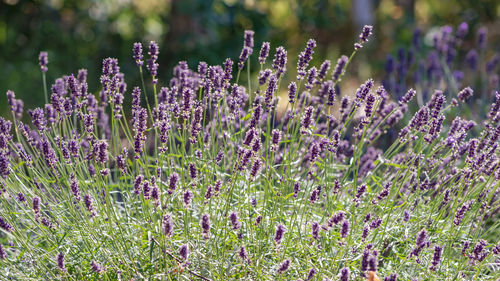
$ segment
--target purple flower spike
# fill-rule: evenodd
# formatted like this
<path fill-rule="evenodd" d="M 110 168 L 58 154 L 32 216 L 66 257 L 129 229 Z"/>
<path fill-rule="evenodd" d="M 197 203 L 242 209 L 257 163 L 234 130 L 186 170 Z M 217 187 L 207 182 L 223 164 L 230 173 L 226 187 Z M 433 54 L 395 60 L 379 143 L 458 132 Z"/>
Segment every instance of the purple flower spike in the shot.
<path fill-rule="evenodd" d="M 279 274 L 281 274 L 288 270 L 290 267 L 291 261 L 288 259 L 286 259 L 280 266 L 277 271 L 278 271 Z"/>
<path fill-rule="evenodd" d="M 365 25 L 363 28 L 362 32 L 359 37 L 360 39 L 360 43 L 366 43 L 371 34 L 372 34 L 373 26 L 369 25 Z"/>
<path fill-rule="evenodd" d="M 348 268 L 346 267 L 345 267 L 340 270 L 340 281 L 349 281 L 349 276 L 350 272 Z"/>
<path fill-rule="evenodd" d="M 458 98 L 461 102 L 465 102 L 468 99 L 473 95 L 473 90 L 469 87 L 467 87 L 460 91 L 457 96 Z"/>
<path fill-rule="evenodd" d="M 316 273 L 316 270 L 313 268 L 311 268 L 306 279 L 305 280 L 305 281 L 309 281 L 313 279 Z"/>
<path fill-rule="evenodd" d="M 306 47 L 304 51 L 299 54 L 299 57 L 297 65 L 297 70 L 298 74 L 297 79 L 299 80 L 303 79 L 306 75 L 306 69 L 308 66 L 310 61 L 311 61 L 314 50 L 313 50 L 316 46 L 316 41 L 313 39 L 309 39 L 309 40 Z"/>
<path fill-rule="evenodd" d="M 229 217 L 233 227 L 233 230 L 239 230 L 237 229 L 241 228 L 241 223 L 238 218 L 238 216 L 236 212 L 231 212 L 230 216 Z"/>
<path fill-rule="evenodd" d="M 138 42 L 135 42 L 133 46 L 133 58 L 135 59 L 136 63 L 139 67 L 142 67 L 143 63 L 143 57 L 142 44 Z"/>
<path fill-rule="evenodd" d="M 486 48 L 487 38 L 488 31 L 486 27 L 481 27 L 478 31 L 478 37 L 477 41 L 479 49 L 483 50 Z"/>
<path fill-rule="evenodd" d="M 284 233 L 285 235 L 286 230 L 285 226 L 281 224 L 279 224 L 276 228 L 274 239 L 275 243 L 279 245 L 282 241 Z"/>
<path fill-rule="evenodd" d="M 350 224 L 348 220 L 344 220 L 341 227 L 341 232 L 340 230 L 341 237 L 345 239 L 347 236 L 349 232 Z"/>
<path fill-rule="evenodd" d="M 57 259 L 57 264 L 60 270 L 64 272 L 66 271 L 64 257 L 65 256 L 61 253 L 60 252 L 57 256 L 56 261 Z"/>
<path fill-rule="evenodd" d="M 48 53 L 46 52 L 40 52 L 39 57 L 39 64 L 42 71 L 43 72 L 47 72 L 48 70 L 48 66 L 47 68 L 48 62 Z"/>
<path fill-rule="evenodd" d="M 174 226 L 171 214 L 167 214 L 163 216 L 162 224 L 162 228 L 163 232 L 167 237 L 171 237 L 173 233 L 173 230 Z"/>
<path fill-rule="evenodd" d="M 95 272 L 100 274 L 105 272 L 105 270 L 103 266 L 98 263 L 94 260 L 91 263 L 91 270 Z"/>
<path fill-rule="evenodd" d="M 7 254 L 2 244 L 0 244 L 0 260 L 3 260 L 7 258 Z"/>
<path fill-rule="evenodd" d="M 155 41 L 151 41 L 149 45 L 149 49 L 148 53 L 150 57 L 151 58 L 147 60 L 147 68 L 153 77 L 153 83 L 155 84 L 157 83 L 157 79 L 158 73 L 157 74 L 158 66 L 159 66 L 157 62 L 159 52 L 159 48 L 156 42 Z"/>
<path fill-rule="evenodd" d="M 79 187 L 74 173 L 71 173 L 70 176 L 70 186 L 71 190 L 73 193 L 76 200 L 79 201 L 81 200 Z"/>
<path fill-rule="evenodd" d="M 456 34 L 459 39 L 464 39 L 467 33 L 469 28 L 467 23 L 466 22 L 462 22 L 458 27 L 457 29 L 457 33 Z"/>
<path fill-rule="evenodd" d="M 286 71 L 287 55 L 287 51 L 281 46 L 276 49 L 275 59 L 274 57 L 272 68 L 277 71 L 278 75 L 279 76 L 280 76 Z"/>
<path fill-rule="evenodd" d="M 332 75 L 332 79 L 334 83 L 338 82 L 340 78 L 343 74 L 348 61 L 348 57 L 344 55 L 342 57 L 338 59 L 337 64 Z"/>
<path fill-rule="evenodd" d="M 245 30 L 244 35 L 244 46 L 249 48 L 253 48 L 254 46 L 254 31 L 250 30 Z"/>
<path fill-rule="evenodd" d="M 269 54 L 270 47 L 270 43 L 268 42 L 264 42 L 262 45 L 259 55 L 259 62 L 260 64 L 264 64 L 265 63 L 267 58 Z"/>
<path fill-rule="evenodd" d="M 1 228 L 8 232 L 11 232 L 15 229 L 1 217 L 0 218 L 0 228 Z"/>
<path fill-rule="evenodd" d="M 187 260 L 188 259 L 189 251 L 188 246 L 185 244 L 181 246 L 179 250 L 179 254 L 183 260 Z"/>
<path fill-rule="evenodd" d="M 440 264 L 443 248 L 442 246 L 436 245 L 434 248 L 434 253 L 432 263 L 432 267 L 431 265 L 430 270 L 435 271 L 437 270 L 437 266 Z"/>
<path fill-rule="evenodd" d="M 291 82 L 289 85 L 288 90 L 289 90 L 288 94 L 289 96 L 289 103 L 294 103 L 297 91 L 297 86 L 295 82 Z"/>
<path fill-rule="evenodd" d="M 203 232 L 203 236 L 207 239 L 209 238 L 211 225 L 210 222 L 210 218 L 209 214 L 203 214 L 201 220 L 200 224 Z"/>
<path fill-rule="evenodd" d="M 244 47 L 241 52 L 239 58 L 238 66 L 239 70 L 243 69 L 244 66 L 251 53 L 251 51 L 252 49 L 248 47 Z"/>

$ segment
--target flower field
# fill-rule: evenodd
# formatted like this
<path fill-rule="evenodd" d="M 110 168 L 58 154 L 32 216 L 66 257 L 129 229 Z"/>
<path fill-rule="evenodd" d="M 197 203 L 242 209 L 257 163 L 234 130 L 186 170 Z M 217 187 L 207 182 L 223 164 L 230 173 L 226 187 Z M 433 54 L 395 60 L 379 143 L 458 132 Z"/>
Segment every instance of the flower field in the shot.
<path fill-rule="evenodd" d="M 170 81 L 160 81 L 158 73 L 165 70 L 158 64 L 161 48 L 154 42 L 131 45 L 131 56 L 142 79 L 140 85 L 127 85 L 117 59 L 105 58 L 101 69 L 81 70 L 49 82 L 45 75 L 51 70 L 47 52 L 41 52 L 39 60 L 44 89 L 33 93 L 45 94 L 45 105 L 24 111 L 24 103 L 10 90 L 6 92 L 12 115 L 0 117 L 0 280 L 441 280 L 499 280 L 500 276 L 500 94 L 497 90 L 500 55 L 488 56 L 487 29 L 477 29 L 476 41 L 463 45 L 469 26 L 464 22 L 455 31 L 447 25 L 434 35 L 432 47 L 423 47 L 420 31 L 415 31 L 412 45 L 387 58 L 385 78 L 378 82 L 367 77 L 355 92 L 344 91 L 342 78 L 349 74 L 350 64 L 375 35 L 371 25 L 363 27 L 351 53 L 312 66 L 317 41 L 309 39 L 294 66 L 289 62 L 286 48 L 265 42 L 254 42 L 254 31 L 243 33 L 241 55 L 233 60 L 229 58 L 217 65 L 177 63 Z M 100 74 L 100 88 L 88 89 L 87 73 Z M 251 77 L 251 69 L 259 69 L 258 77 Z"/>

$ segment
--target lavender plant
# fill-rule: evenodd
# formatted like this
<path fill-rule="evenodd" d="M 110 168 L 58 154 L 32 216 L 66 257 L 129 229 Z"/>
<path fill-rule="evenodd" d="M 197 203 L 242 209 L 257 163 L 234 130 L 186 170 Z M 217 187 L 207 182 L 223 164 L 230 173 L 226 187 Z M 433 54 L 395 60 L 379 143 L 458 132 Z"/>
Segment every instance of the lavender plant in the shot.
<path fill-rule="evenodd" d="M 236 65 L 230 58 L 220 65 L 199 64 L 194 70 L 182 61 L 174 68 L 173 77 L 166 84 L 158 79 L 160 47 L 154 42 L 149 43 L 146 57 L 141 42 L 133 45 L 133 57 L 142 76 L 144 63 L 150 75 L 130 91 L 116 59 L 108 58 L 103 61 L 100 89 L 93 93 L 88 91 L 86 70 L 56 79 L 49 92 L 48 104 L 29 111 L 31 126 L 22 122 L 23 104 L 12 91 L 6 92 L 13 116 L 0 118 L 0 214 L 2 279 L 31 280 L 179 280 L 292 280 L 361 280 L 378 275 L 387 280 L 448 280 L 452 278 L 472 280 L 496 280 L 499 276 L 499 178 L 500 95 L 498 91 L 484 120 L 466 120 L 449 112 L 454 108 L 467 108 L 466 100 L 474 93 L 474 87 L 450 91 L 448 75 L 433 77 L 433 95 L 413 112 L 410 106 L 421 89 L 409 90 L 399 99 L 391 99 L 392 92 L 368 78 L 353 95 L 339 96 L 337 90 L 350 63 L 370 38 L 373 27 L 365 26 L 350 56 L 341 56 L 333 68 L 327 60 L 319 66 L 310 66 L 316 42 L 310 39 L 297 61 L 297 75 L 291 75 L 286 48 L 276 47 L 273 60 L 266 58 L 273 53 L 269 43 L 264 42 L 256 60 L 261 70 L 255 82 L 250 75 L 254 44 L 253 31 L 245 32 L 242 52 Z M 381 137 L 397 129 L 400 135 L 390 144 L 381 144 Z M 47 54 L 41 53 L 40 64 L 44 79 L 49 68 Z M 287 104 L 282 115 L 277 105 L 282 91 L 287 93 Z M 247 67 L 247 85 L 238 83 L 241 71 Z M 123 107 L 124 100 L 132 100 L 131 110 Z"/>

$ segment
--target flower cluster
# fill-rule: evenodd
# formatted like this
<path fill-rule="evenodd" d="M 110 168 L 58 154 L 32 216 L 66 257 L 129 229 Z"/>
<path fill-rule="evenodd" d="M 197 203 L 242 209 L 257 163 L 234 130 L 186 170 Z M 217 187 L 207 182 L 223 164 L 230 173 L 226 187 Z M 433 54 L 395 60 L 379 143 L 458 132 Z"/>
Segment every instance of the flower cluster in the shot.
<path fill-rule="evenodd" d="M 7 99 L 12 114 L 0 120 L 0 258 L 7 279 L 76 279 L 123 280 L 150 279 L 253 280 L 338 279 L 343 281 L 380 276 L 384 281 L 449 278 L 459 275 L 464 279 L 489 280 L 496 277 L 499 251 L 498 236 L 500 161 L 500 98 L 496 71 L 500 56 L 488 57 L 485 28 L 480 30 L 473 51 L 456 52 L 467 39 L 468 25 L 462 23 L 454 34 L 450 26 L 441 28 L 426 59 L 414 60 L 415 52 L 421 51 L 418 33 L 409 51 L 401 50 L 396 58 L 389 56 L 383 81 L 365 78 L 356 92 L 343 89 L 342 77 L 373 32 L 372 26 L 364 26 L 351 54 L 313 65 L 317 42 L 311 38 L 297 58 L 297 75 L 287 73 L 288 50 L 263 42 L 258 56 L 252 57 L 255 45 L 253 31 L 245 30 L 240 57 L 224 59 L 218 66 L 200 62 L 194 69 L 184 60 L 176 65 L 168 82 L 158 79 L 160 45 L 149 42 L 145 58 L 141 42 L 133 45 L 131 57 L 147 84 L 128 88 L 117 58 L 104 58 L 98 89 L 87 89 L 87 69 L 55 79 L 45 104 L 24 113 L 24 103 L 8 90 Z M 485 66 L 486 79 L 497 81 L 480 88 L 465 83 L 466 79 L 459 67 L 474 69 Z M 250 74 L 254 59 L 260 69 L 255 82 L 249 77 L 248 85 L 239 84 L 239 72 L 246 67 Z M 479 95 L 490 106 L 479 115 L 466 110 Z M 38 57 L 42 73 L 48 72 L 48 55 L 44 52 Z M 278 101 L 281 93 L 288 95 L 283 107 Z M 463 52 L 463 65 L 455 63 Z M 487 56 L 486 63 L 477 61 Z"/>

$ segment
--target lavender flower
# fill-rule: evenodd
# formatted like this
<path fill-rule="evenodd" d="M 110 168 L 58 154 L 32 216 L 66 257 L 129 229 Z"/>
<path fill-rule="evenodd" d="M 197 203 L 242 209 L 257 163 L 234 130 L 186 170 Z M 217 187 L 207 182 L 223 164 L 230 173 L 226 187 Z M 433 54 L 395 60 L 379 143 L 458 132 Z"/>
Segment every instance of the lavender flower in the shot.
<path fill-rule="evenodd" d="M 457 34 L 456 34 L 459 39 L 464 39 L 468 31 L 468 24 L 466 22 L 462 22 L 458 27 L 457 30 Z"/>
<path fill-rule="evenodd" d="M 486 247 L 487 247 L 488 243 L 486 240 L 480 239 L 473 249 L 469 257 L 473 262 L 481 262 L 488 256 L 489 252 Z"/>
<path fill-rule="evenodd" d="M 287 54 L 286 50 L 282 47 L 281 46 L 276 49 L 275 59 L 274 57 L 272 68 L 276 70 L 279 78 L 286 70 L 287 56 Z"/>
<path fill-rule="evenodd" d="M 47 123 L 46 119 L 45 118 L 43 109 L 39 108 L 36 108 L 36 109 L 28 111 L 32 119 L 33 125 L 40 131 L 45 131 Z"/>
<path fill-rule="evenodd" d="M 349 232 L 350 224 L 348 220 L 344 220 L 342 224 L 340 233 L 342 238 L 345 239 L 347 236 Z"/>
<path fill-rule="evenodd" d="M 270 44 L 269 42 L 263 42 L 259 55 L 259 62 L 260 64 L 264 64 L 269 54 Z"/>
<path fill-rule="evenodd" d="M 345 267 L 340 270 L 340 281 L 349 281 L 349 276 L 350 272 L 348 268 L 346 267 Z"/>
<path fill-rule="evenodd" d="M 0 244 L 0 260 L 3 260 L 7 258 L 7 254 L 2 244 Z"/>
<path fill-rule="evenodd" d="M 305 280 L 305 281 L 309 281 L 313 279 L 316 273 L 316 270 L 313 268 L 311 268 L 306 279 Z"/>
<path fill-rule="evenodd" d="M 189 166 L 189 174 L 192 179 L 196 179 L 197 175 L 197 172 L 196 167 L 194 163 L 190 163 Z"/>
<path fill-rule="evenodd" d="M 150 184 L 148 180 L 146 180 L 142 182 L 142 186 L 143 194 L 145 200 L 149 200 L 151 195 L 151 191 Z"/>
<path fill-rule="evenodd" d="M 481 27 L 478 31 L 478 37 L 477 41 L 479 49 L 484 50 L 486 47 L 487 39 L 487 35 L 488 31 L 486 27 Z"/>
<path fill-rule="evenodd" d="M 277 271 L 278 271 L 279 274 L 281 274 L 288 270 L 290 267 L 291 261 L 288 259 L 286 259 L 280 266 Z"/>
<path fill-rule="evenodd" d="M 144 176 L 142 175 L 137 175 L 134 182 L 134 192 L 137 196 L 138 195 L 141 193 L 141 189 L 142 181 L 144 180 Z"/>
<path fill-rule="evenodd" d="M 273 129 L 272 133 L 271 146 L 270 150 L 274 152 L 275 152 L 278 150 L 280 139 L 281 141 L 282 135 L 282 131 L 278 129 Z"/>
<path fill-rule="evenodd" d="M 42 72 L 44 72 L 44 73 L 48 71 L 48 66 L 47 68 L 48 62 L 48 53 L 46 52 L 40 52 L 39 57 L 39 64 Z"/>
<path fill-rule="evenodd" d="M 294 103 L 297 91 L 297 86 L 295 82 L 291 82 L 288 87 L 289 104 L 290 103 Z"/>
<path fill-rule="evenodd" d="M 105 271 L 104 267 L 94 260 L 93 259 L 91 263 L 90 267 L 91 265 L 91 270 L 95 272 L 100 274 L 105 272 Z"/>
<path fill-rule="evenodd" d="M 170 194 L 174 193 L 175 190 L 177 186 L 177 182 L 179 181 L 179 176 L 175 173 L 173 173 L 170 177 L 168 187 L 168 193 Z"/>
<path fill-rule="evenodd" d="M 187 245 L 185 243 L 183 246 L 182 244 L 180 248 L 179 249 L 179 254 L 181 258 L 185 261 L 188 259 L 189 250 Z"/>
<path fill-rule="evenodd" d="M 294 185 L 294 195 L 292 195 L 296 198 L 297 198 L 298 194 L 300 191 L 300 184 L 299 182 L 295 182 Z"/>
<path fill-rule="evenodd" d="M 81 200 L 79 187 L 74 173 L 71 173 L 70 176 L 70 188 L 73 193 L 76 200 L 79 201 Z"/>
<path fill-rule="evenodd" d="M 372 33 L 373 27 L 369 25 L 365 25 L 363 28 L 362 32 L 359 36 L 360 40 L 360 43 L 365 43 L 367 42 L 369 37 Z"/>
<path fill-rule="evenodd" d="M 273 72 L 269 69 L 265 69 L 265 70 L 259 72 L 259 85 L 264 85 L 268 80 L 272 73 Z"/>
<path fill-rule="evenodd" d="M 327 105 L 329 106 L 333 106 L 335 101 L 335 94 L 336 94 L 334 89 L 330 84 L 327 89 L 328 97 Z"/>
<path fill-rule="evenodd" d="M 170 237 L 173 235 L 173 230 L 174 226 L 171 214 L 167 214 L 163 216 L 162 223 L 162 230 L 165 236 Z"/>
<path fill-rule="evenodd" d="M 241 52 L 239 57 L 238 66 L 239 70 L 243 69 L 245 63 L 251 54 L 252 53 L 252 49 L 248 47 L 243 47 L 242 51 Z"/>
<path fill-rule="evenodd" d="M 238 254 L 239 254 L 240 258 L 244 260 L 245 261 L 251 262 L 250 261 L 248 258 L 247 252 L 245 247 L 243 246 L 241 246 L 241 247 Z"/>
<path fill-rule="evenodd" d="M 210 234 L 210 229 L 211 225 L 210 222 L 210 218 L 209 214 L 203 214 L 201 219 L 200 223 L 202 230 L 203 236 L 206 238 L 204 239 L 208 239 Z"/>
<path fill-rule="evenodd" d="M 318 80 L 321 81 L 326 77 L 327 73 L 330 68 L 331 64 L 330 60 L 325 60 L 321 65 L 318 72 Z"/>
<path fill-rule="evenodd" d="M 416 91 L 412 89 L 411 89 L 401 98 L 402 99 L 398 102 L 400 107 L 407 104 L 412 100 L 416 93 Z"/>
<path fill-rule="evenodd" d="M 434 253 L 432 262 L 432 266 L 429 269 L 433 271 L 435 271 L 437 270 L 437 266 L 440 264 L 442 252 L 443 251 L 443 247 L 436 245 L 434 248 Z"/>
<path fill-rule="evenodd" d="M 397 281 L 398 274 L 394 273 L 392 274 L 390 274 L 390 276 L 384 278 L 384 281 Z"/>
<path fill-rule="evenodd" d="M 139 42 L 135 42 L 133 46 L 133 58 L 135 59 L 136 63 L 139 67 L 142 67 L 143 63 L 143 57 L 142 44 Z"/>
<path fill-rule="evenodd" d="M 8 232 L 12 232 L 14 229 L 9 223 L 4 220 L 4 218 L 0 217 L 0 228 L 1 228 Z"/>
<path fill-rule="evenodd" d="M 410 212 L 407 210 L 404 211 L 404 216 L 403 220 L 406 222 L 408 222 L 410 219 Z"/>
<path fill-rule="evenodd" d="M 254 31 L 250 30 L 245 30 L 244 33 L 244 46 L 250 48 L 251 50 L 254 46 Z"/>
<path fill-rule="evenodd" d="M 38 216 L 40 212 L 40 197 L 35 196 L 34 198 L 33 196 L 33 211 L 35 214 L 35 216 Z"/>
<path fill-rule="evenodd" d="M 465 102 L 468 99 L 473 95 L 473 90 L 469 87 L 467 87 L 460 91 L 457 96 L 458 98 L 461 102 Z"/>
<path fill-rule="evenodd" d="M 253 225 L 257 226 L 261 223 L 262 219 L 262 217 L 260 214 L 256 219 L 255 224 Z"/>
<path fill-rule="evenodd" d="M 236 212 L 231 212 L 230 216 L 229 216 L 231 223 L 233 227 L 233 230 L 237 230 L 241 228 L 241 223 L 238 218 L 238 216 Z"/>
<path fill-rule="evenodd" d="M 85 195 L 84 198 L 84 202 L 86 207 L 90 214 L 91 219 L 92 218 L 96 216 L 96 213 L 93 206 L 93 199 L 91 195 Z"/>
<path fill-rule="evenodd" d="M 274 239 L 275 243 L 279 245 L 282 241 L 284 233 L 285 235 L 286 230 L 284 225 L 280 224 L 276 227 L 276 229 Z"/>
<path fill-rule="evenodd" d="M 64 257 L 63 253 L 59 253 L 57 256 L 56 261 L 57 259 L 57 265 L 61 271 L 66 272 Z"/>
<path fill-rule="evenodd" d="M 317 222 L 313 222 L 311 232 L 312 236 L 314 240 L 318 240 L 319 238 L 319 223 Z"/>
<path fill-rule="evenodd" d="M 362 197 L 366 190 L 367 186 L 364 184 L 363 184 L 358 187 L 356 192 L 357 192 L 355 196 L 354 201 L 358 206 L 361 197 Z"/>
<path fill-rule="evenodd" d="M 298 80 L 302 80 L 305 76 L 306 75 L 306 71 L 305 71 L 308 66 L 308 65 L 312 58 L 312 54 L 315 52 L 313 50 L 316 46 L 316 41 L 313 39 L 309 39 L 309 40 L 306 47 L 304 51 L 299 54 L 299 57 L 297 65 L 297 70 L 298 74 L 297 78 Z"/>
<path fill-rule="evenodd" d="M 191 201 L 193 197 L 193 193 L 188 189 L 184 192 L 183 197 L 183 201 L 185 208 L 189 208 L 189 207 L 191 203 Z"/>
<path fill-rule="evenodd" d="M 157 78 L 158 74 L 157 72 L 159 64 L 156 62 L 158 58 L 159 50 L 157 43 L 153 41 L 151 41 L 149 45 L 149 49 L 148 53 L 150 57 L 151 58 L 147 60 L 147 65 L 146 67 L 153 77 L 153 84 L 157 84 Z"/>
<path fill-rule="evenodd" d="M 335 68 L 332 75 L 332 79 L 334 83 L 336 83 L 340 80 L 339 79 L 343 74 L 348 61 L 348 57 L 343 55 L 338 60 Z"/>
<path fill-rule="evenodd" d="M 461 207 L 457 209 L 453 223 L 457 226 L 461 223 L 463 219 L 465 214 L 471 207 L 473 203 L 473 200 L 466 201 L 468 202 L 463 203 Z"/>
<path fill-rule="evenodd" d="M 373 106 L 375 101 L 375 97 L 374 95 L 370 93 L 367 97 L 366 101 L 365 112 L 365 118 L 368 119 L 371 117 L 373 109 Z"/>
<path fill-rule="evenodd" d="M 277 89 L 278 77 L 275 75 L 271 75 L 269 79 L 268 86 L 266 90 L 265 97 L 265 101 L 266 107 L 269 109 L 271 107 L 271 103 L 273 99 L 273 95 L 274 95 Z"/>
<path fill-rule="evenodd" d="M 378 253 L 375 249 L 373 252 L 372 250 L 372 254 L 368 259 L 368 270 L 371 271 L 377 271 L 378 261 L 377 262 Z"/>
<path fill-rule="evenodd" d="M 305 110 L 304 114 L 301 121 L 301 130 L 302 134 L 307 134 L 307 132 L 312 124 L 313 120 L 312 119 L 313 108 L 312 106 L 308 106 Z"/>
<path fill-rule="evenodd" d="M 251 179 L 254 179 L 260 171 L 262 167 L 262 160 L 261 160 L 258 158 L 256 158 L 253 163 L 250 173 Z"/>

